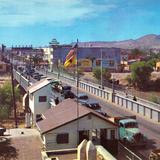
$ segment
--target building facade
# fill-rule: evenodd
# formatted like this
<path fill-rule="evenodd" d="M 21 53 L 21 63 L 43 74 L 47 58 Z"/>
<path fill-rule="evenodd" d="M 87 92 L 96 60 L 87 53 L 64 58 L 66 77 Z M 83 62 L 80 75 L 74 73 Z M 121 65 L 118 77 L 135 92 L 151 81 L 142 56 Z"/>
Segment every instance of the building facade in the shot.
<path fill-rule="evenodd" d="M 120 63 L 121 59 L 120 55 L 121 53 L 121 49 L 117 48 L 109 48 L 91 47 L 79 47 L 78 50 L 78 60 L 83 59 L 90 59 L 92 62 L 92 68 L 97 67 L 101 65 L 101 61 L 104 68 L 114 69 L 118 69 L 117 68 Z M 65 59 L 66 56 L 72 47 L 73 46 L 67 45 L 69 46 L 62 46 L 64 45 L 60 46 L 54 51 L 53 65 L 54 63 L 55 65 L 58 63 L 58 59 L 61 63 L 64 63 Z"/>

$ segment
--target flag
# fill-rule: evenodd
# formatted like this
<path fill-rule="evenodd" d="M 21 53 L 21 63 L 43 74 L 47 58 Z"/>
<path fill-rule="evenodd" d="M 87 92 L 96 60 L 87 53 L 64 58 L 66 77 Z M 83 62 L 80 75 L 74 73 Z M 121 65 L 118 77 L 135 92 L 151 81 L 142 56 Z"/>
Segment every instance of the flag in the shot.
<path fill-rule="evenodd" d="M 70 67 L 71 67 L 75 65 L 76 65 L 77 61 L 76 58 L 77 46 L 78 48 L 77 42 L 72 49 L 71 49 L 67 55 L 64 63 L 64 67 L 67 67 L 65 68 Z"/>

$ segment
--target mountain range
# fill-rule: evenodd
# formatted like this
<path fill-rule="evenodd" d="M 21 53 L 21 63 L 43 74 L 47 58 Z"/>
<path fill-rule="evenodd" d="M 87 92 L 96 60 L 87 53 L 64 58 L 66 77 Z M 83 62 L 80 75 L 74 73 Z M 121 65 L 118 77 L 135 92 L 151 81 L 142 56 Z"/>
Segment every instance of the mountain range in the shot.
<path fill-rule="evenodd" d="M 83 42 L 79 42 L 79 47 L 113 47 L 125 49 L 132 49 L 137 48 L 142 49 L 159 48 L 160 48 L 160 35 L 153 34 L 149 34 L 144 36 L 134 40 L 135 39 L 131 39 L 122 41 L 110 41 L 112 42 L 104 41 L 97 41 Z"/>

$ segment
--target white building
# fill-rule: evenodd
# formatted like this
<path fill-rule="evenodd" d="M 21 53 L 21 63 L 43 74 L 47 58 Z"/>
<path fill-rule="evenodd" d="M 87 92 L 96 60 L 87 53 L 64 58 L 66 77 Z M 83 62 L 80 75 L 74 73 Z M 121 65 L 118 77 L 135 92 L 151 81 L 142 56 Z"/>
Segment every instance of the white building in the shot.
<path fill-rule="evenodd" d="M 50 108 L 51 105 L 50 105 L 52 90 L 51 83 L 52 85 L 52 80 L 48 79 L 44 79 L 42 80 L 37 82 L 32 85 L 33 86 L 28 87 L 29 99 L 29 106 L 32 117 L 32 120 L 31 120 L 33 124 L 35 123 L 36 119 L 36 117 L 40 117 L 38 116 L 43 113 Z"/>
<path fill-rule="evenodd" d="M 93 110 L 79 104 L 77 105 L 77 102 L 72 99 L 66 99 L 60 103 L 55 107 L 48 110 L 43 114 L 43 120 L 39 121 L 37 124 L 37 126 L 42 136 L 43 141 L 45 149 L 48 150 L 56 150 L 63 149 L 76 148 L 80 142 L 84 139 L 91 140 L 96 144 L 100 144 L 102 145 L 110 151 L 113 149 L 116 150 L 117 145 L 118 133 L 118 126 L 114 123 L 109 120 L 105 117 L 98 113 Z"/>
<path fill-rule="evenodd" d="M 46 48 L 42 48 L 44 53 L 43 58 L 44 61 L 48 61 L 50 69 L 52 67 L 53 59 L 53 48 L 49 47 L 44 47 Z"/>

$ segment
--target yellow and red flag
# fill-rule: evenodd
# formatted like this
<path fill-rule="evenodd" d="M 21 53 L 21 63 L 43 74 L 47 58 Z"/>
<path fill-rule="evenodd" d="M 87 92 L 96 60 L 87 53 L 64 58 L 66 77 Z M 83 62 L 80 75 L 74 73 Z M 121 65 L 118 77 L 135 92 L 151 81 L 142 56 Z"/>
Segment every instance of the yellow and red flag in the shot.
<path fill-rule="evenodd" d="M 77 52 L 77 45 L 78 47 L 77 42 L 72 49 L 71 49 L 67 55 L 64 63 L 64 67 L 66 67 L 66 68 L 75 66 L 77 62 L 76 56 Z"/>

